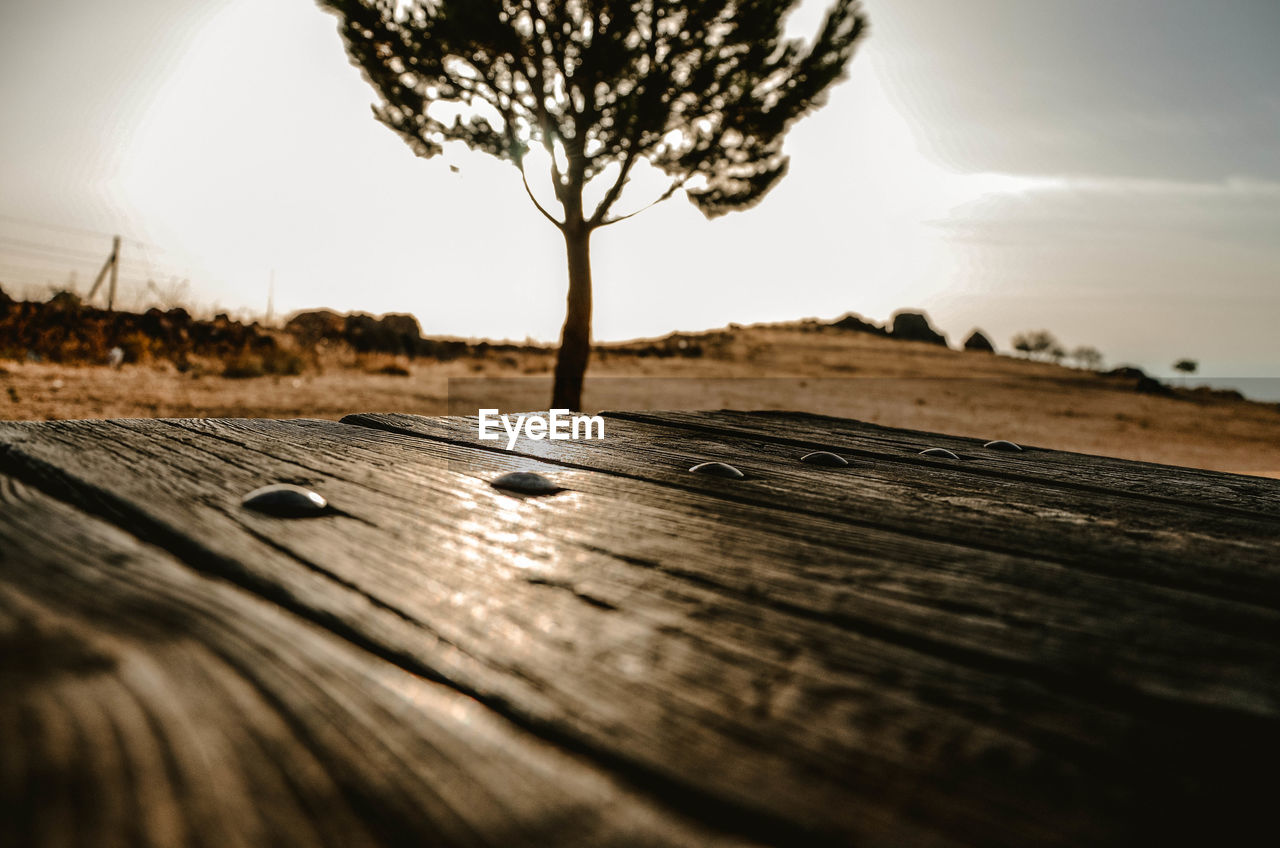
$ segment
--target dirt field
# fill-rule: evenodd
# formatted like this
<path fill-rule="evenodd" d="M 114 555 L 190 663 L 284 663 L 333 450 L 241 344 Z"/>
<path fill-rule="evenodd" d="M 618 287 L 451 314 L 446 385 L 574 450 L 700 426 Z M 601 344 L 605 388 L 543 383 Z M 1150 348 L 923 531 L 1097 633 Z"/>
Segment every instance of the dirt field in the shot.
<path fill-rule="evenodd" d="M 1280 478 L 1280 407 L 1216 397 L 1160 396 L 1135 392 L 1132 383 L 1064 367 L 987 354 L 967 353 L 829 328 L 743 328 L 708 337 L 702 357 L 659 357 L 607 352 L 593 360 L 584 401 L 588 409 L 793 409 L 842 416 L 895 426 L 985 438 L 1005 438 L 1031 445 Z M 520 353 L 444 362 L 399 360 L 408 375 L 378 373 L 394 361 L 386 357 L 353 358 L 304 375 L 230 379 L 198 371 L 179 373 L 170 366 L 74 367 L 0 361 L 0 419 L 28 419 L 120 417 L 339 417 L 352 412 L 395 411 L 424 414 L 475 414 L 480 405 L 510 411 L 545 408 L 550 392 L 550 354 Z"/>

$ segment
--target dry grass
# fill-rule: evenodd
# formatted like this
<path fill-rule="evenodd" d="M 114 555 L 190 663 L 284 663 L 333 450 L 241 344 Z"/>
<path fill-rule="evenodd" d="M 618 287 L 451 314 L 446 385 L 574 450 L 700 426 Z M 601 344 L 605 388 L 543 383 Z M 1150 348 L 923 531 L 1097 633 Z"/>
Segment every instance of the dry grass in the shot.
<path fill-rule="evenodd" d="M 797 409 L 922 430 L 1011 440 L 1047 447 L 1280 478 L 1280 407 L 1218 398 L 1184 399 L 1139 394 L 1127 383 L 1067 368 L 1000 356 L 973 354 L 825 328 L 744 328 L 702 338 L 700 356 L 642 356 L 608 349 L 593 361 L 584 402 L 589 409 Z M 27 419 L 106 417 L 338 417 L 355 411 L 397 411 L 421 414 L 474 413 L 480 405 L 511 411 L 545 408 L 550 392 L 551 354 L 533 351 L 504 351 L 444 363 L 382 356 L 333 355 L 305 373 L 268 375 L 252 379 L 226 379 L 216 364 L 198 364 L 182 374 L 170 366 L 82 367 L 3 362 L 0 377 L 0 418 Z"/>

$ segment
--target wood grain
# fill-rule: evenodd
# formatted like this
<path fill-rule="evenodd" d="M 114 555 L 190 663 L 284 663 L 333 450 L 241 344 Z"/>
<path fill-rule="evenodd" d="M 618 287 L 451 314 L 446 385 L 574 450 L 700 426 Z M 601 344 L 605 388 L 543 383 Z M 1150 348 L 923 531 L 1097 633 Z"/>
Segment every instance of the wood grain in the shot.
<path fill-rule="evenodd" d="M 742 845 L 646 800 L 598 768 L 517 728 L 474 700 L 397 668 L 225 581 L 199 575 L 164 552 L 0 474 L 0 739 L 0 844 L 16 846 L 455 845 Z"/>
<path fill-rule="evenodd" d="M 971 461 L 963 466 L 968 472 L 1059 483 L 1085 492 L 1128 495 L 1148 500 L 1203 509 L 1217 507 L 1224 510 L 1280 518 L 1280 481 L 1255 477 L 1024 446 L 1022 453 L 1004 453 L 983 448 L 985 441 L 1002 437 L 995 433 L 985 440 L 895 428 L 808 413 L 719 411 L 711 412 L 690 411 L 605 413 L 610 417 L 718 432 L 740 439 L 766 439 L 775 443 L 807 447 L 825 445 L 848 451 L 853 455 L 913 461 L 920 450 L 934 446 L 946 448 Z"/>
<path fill-rule="evenodd" d="M 604 441 L 519 440 L 514 452 L 578 468 L 595 469 L 773 509 L 779 508 L 836 521 L 886 529 L 899 534 L 963 545 L 978 559 L 993 553 L 1009 554 L 1184 590 L 1280 609 L 1280 522 L 1262 515 L 1200 510 L 1195 503 L 1162 503 L 1111 492 L 1087 492 L 1047 480 L 1021 479 L 971 472 L 965 463 L 903 455 L 886 458 L 858 458 L 848 469 L 818 469 L 797 461 L 810 446 L 793 446 L 758 437 L 749 440 L 715 432 L 612 417 Z M 474 419 L 390 415 L 349 415 L 344 422 L 434 438 L 499 451 L 494 442 L 479 442 Z M 745 480 L 728 482 L 686 472 L 693 464 L 710 460 L 726 461 L 748 474 Z"/>
<path fill-rule="evenodd" d="M 1276 688 L 1277 614 L 1255 604 L 1101 571 L 877 525 L 791 497 L 735 496 L 685 475 L 634 471 L 661 465 L 669 450 L 665 435 L 643 463 L 644 445 L 624 440 L 544 466 L 571 490 L 549 499 L 521 499 L 493 491 L 484 481 L 529 460 L 468 445 L 466 421 L 393 420 L 432 435 L 424 438 L 323 422 L 84 422 L 0 427 L 5 468 L 167 549 L 197 569 L 229 579 L 385 660 L 474 696 L 524 729 L 588 758 L 673 810 L 776 843 L 943 844 L 1122 844 L 1136 832 L 1190 833 L 1230 811 L 1242 822 L 1257 786 L 1231 774 L 1275 754 Z M 275 480 L 319 488 L 339 510 L 323 519 L 293 522 L 246 514 L 237 495 Z M 829 472 L 804 467 L 788 485 L 822 492 Z M 736 445 L 761 470 L 781 460 L 751 443 Z M 1189 553 L 1212 550 L 1213 535 Z"/>
<path fill-rule="evenodd" d="M 1271 653 L 1280 618 L 1275 611 L 1069 568 L 1030 558 L 974 551 L 957 542 L 940 542 L 801 514 L 724 501 L 705 495 L 612 476 L 563 471 L 557 478 L 590 498 L 578 510 L 582 531 L 566 533 L 549 519 L 541 530 L 563 543 L 594 547 L 721 591 L 917 645 L 946 654 L 974 651 L 973 662 L 1026 661 L 1025 674 L 1048 665 L 1059 669 L 1072 664 L 1068 655 L 1049 657 L 1057 642 L 1097 638 L 1097 649 L 1113 651 L 1112 662 L 1134 661 L 1116 675 L 1139 680 L 1139 666 L 1164 668 L 1154 689 L 1168 691 L 1173 677 L 1194 673 L 1195 646 L 1211 646 L 1211 652 L 1241 660 L 1240 678 L 1251 679 L 1258 663 L 1280 659 Z M 521 465 L 521 458 L 502 451 L 488 453 L 425 440 L 419 450 L 488 478 Z M 1220 700 L 1225 667 L 1217 659 L 1199 681 L 1184 683 L 1188 698 L 1213 689 Z M 816 483 L 830 472 L 819 469 L 808 471 Z M 343 435 L 353 451 L 363 450 L 356 438 Z M 591 532 L 607 521 L 610 533 Z M 596 572 L 580 571 L 584 582 Z M 1065 585 L 1080 590 L 1064 595 Z"/>

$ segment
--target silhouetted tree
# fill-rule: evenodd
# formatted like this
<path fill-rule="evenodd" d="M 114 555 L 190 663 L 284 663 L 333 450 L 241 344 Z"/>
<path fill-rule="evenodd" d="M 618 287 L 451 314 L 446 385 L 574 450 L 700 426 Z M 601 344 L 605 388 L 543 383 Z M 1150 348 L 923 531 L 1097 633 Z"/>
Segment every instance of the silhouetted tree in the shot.
<path fill-rule="evenodd" d="M 1015 350 L 1025 353 L 1029 356 L 1040 355 L 1057 360 L 1061 360 L 1065 353 L 1055 336 L 1047 330 L 1039 330 L 1015 335 L 1011 341 Z"/>
<path fill-rule="evenodd" d="M 1103 356 L 1096 348 L 1089 346 L 1078 346 L 1071 352 L 1071 358 L 1081 367 L 1090 370 L 1096 370 L 1101 367 L 1103 360 Z"/>
<path fill-rule="evenodd" d="M 1194 374 L 1198 368 L 1198 361 L 1187 359 L 1182 359 L 1174 363 L 1175 370 L 1187 374 Z"/>
<path fill-rule="evenodd" d="M 655 204 L 683 190 L 708 218 L 754 205 L 782 178 L 789 164 L 781 143 L 795 120 L 822 104 L 826 90 L 842 77 L 866 24 L 857 0 L 835 0 L 812 46 L 783 38 L 783 20 L 799 0 L 409 0 L 318 0 L 322 6 L 338 14 L 347 51 L 382 98 L 374 114 L 424 158 L 441 153 L 446 142 L 458 141 L 517 166 L 532 203 L 563 233 L 568 258 L 568 304 L 556 367 L 552 407 L 580 408 L 582 382 L 589 356 L 592 296 L 589 245 L 592 232 L 630 215 L 610 215 L 638 162 L 646 160 L 670 178 Z M 559 217 L 542 205 L 530 189 L 524 162 L 532 144 L 541 144 L 548 154 Z M 602 180 L 603 197 L 593 210 L 584 207 L 584 188 L 596 177 Z"/>

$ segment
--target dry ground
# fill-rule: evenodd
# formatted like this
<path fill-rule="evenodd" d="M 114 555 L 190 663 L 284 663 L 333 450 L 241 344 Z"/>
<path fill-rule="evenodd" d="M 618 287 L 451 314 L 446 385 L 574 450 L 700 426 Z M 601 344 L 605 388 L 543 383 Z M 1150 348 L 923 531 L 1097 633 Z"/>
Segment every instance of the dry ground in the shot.
<path fill-rule="evenodd" d="M 1127 383 L 1068 368 L 1007 357 L 959 352 L 831 328 L 743 328 L 709 339 L 701 358 L 640 358 L 609 351 L 593 360 L 584 403 L 590 409 L 720 408 L 805 410 L 908 428 L 987 438 L 1001 438 L 1046 447 L 1280 478 L 1280 407 L 1218 398 L 1193 399 L 1139 394 Z M 0 362 L 0 419 L 123 417 L 340 417 L 350 412 L 395 411 L 423 414 L 474 414 L 480 405 L 510 411 L 545 408 L 550 392 L 550 354 L 497 352 L 482 360 L 408 363 L 409 376 L 375 373 L 391 360 L 372 358 L 331 363 L 319 373 L 235 380 L 155 366 L 127 366 L 122 369 Z"/>

